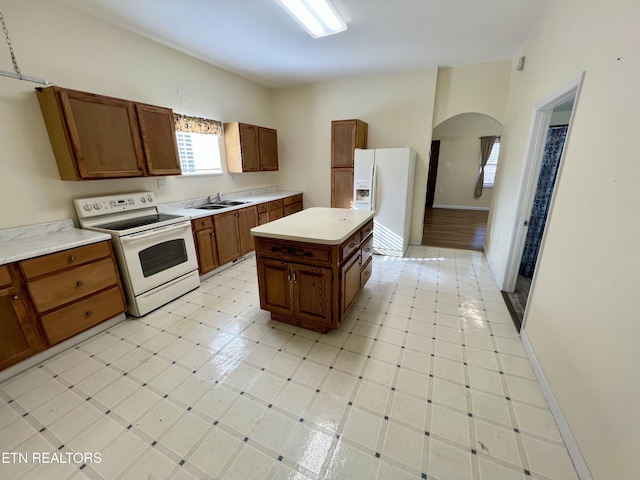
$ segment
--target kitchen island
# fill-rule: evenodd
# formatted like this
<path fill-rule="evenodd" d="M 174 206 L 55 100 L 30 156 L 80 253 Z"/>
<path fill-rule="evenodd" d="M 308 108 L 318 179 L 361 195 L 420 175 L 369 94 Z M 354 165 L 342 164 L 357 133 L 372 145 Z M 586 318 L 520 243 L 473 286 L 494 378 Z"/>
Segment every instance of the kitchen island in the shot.
<path fill-rule="evenodd" d="M 251 229 L 255 242 L 261 308 L 271 312 L 272 319 L 324 333 L 339 326 L 360 291 L 371 276 L 373 243 L 373 211 L 325 208 L 310 208 L 289 216 Z"/>

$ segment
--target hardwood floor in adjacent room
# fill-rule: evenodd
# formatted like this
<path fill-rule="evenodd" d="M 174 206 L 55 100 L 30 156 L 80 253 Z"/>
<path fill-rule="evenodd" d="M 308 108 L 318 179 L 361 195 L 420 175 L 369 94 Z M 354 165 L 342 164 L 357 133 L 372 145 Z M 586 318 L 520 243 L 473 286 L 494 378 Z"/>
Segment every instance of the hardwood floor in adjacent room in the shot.
<path fill-rule="evenodd" d="M 471 250 L 482 250 L 485 238 L 488 215 L 489 211 L 437 208 L 428 208 L 425 213 L 422 245 L 450 248 L 457 248 Z"/>

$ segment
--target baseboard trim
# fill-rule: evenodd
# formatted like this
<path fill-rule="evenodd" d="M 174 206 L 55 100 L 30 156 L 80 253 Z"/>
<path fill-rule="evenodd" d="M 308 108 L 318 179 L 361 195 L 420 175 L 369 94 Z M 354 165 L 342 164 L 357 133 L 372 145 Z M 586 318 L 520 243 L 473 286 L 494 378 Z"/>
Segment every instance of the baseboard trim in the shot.
<path fill-rule="evenodd" d="M 543 372 L 540 364 L 535 354 L 525 329 L 523 328 L 520 333 L 523 346 L 527 355 L 550 408 L 552 414 L 556 422 L 569 454 L 580 480 L 593 480 L 593 478 L 568 423 L 556 398 Z"/>
<path fill-rule="evenodd" d="M 500 275 L 499 275 L 493 263 L 491 258 L 484 248 L 483 247 L 483 251 L 491 272 L 498 287 L 502 292 L 505 289 L 503 288 L 504 278 Z"/>
<path fill-rule="evenodd" d="M 489 211 L 489 207 L 468 206 L 450 205 L 433 205 L 432 208 L 451 209 L 472 210 L 485 211 Z"/>

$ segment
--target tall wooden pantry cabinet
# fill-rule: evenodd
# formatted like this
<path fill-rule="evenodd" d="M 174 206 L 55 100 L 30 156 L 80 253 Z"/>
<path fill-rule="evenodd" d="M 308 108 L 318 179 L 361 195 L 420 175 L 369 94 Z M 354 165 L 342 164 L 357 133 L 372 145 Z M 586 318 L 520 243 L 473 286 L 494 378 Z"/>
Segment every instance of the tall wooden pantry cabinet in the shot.
<path fill-rule="evenodd" d="M 367 148 L 368 124 L 358 119 L 332 121 L 331 126 L 331 208 L 352 208 L 353 195 L 354 153 L 356 148 Z"/>

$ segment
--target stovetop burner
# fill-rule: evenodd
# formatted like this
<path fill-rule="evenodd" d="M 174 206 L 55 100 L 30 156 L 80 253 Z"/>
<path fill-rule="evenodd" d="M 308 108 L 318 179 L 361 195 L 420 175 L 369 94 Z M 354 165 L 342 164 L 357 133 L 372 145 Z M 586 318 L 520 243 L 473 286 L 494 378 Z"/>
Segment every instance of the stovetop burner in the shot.
<path fill-rule="evenodd" d="M 149 225 L 177 218 L 181 216 L 157 213 L 159 214 L 150 215 L 123 220 L 104 224 L 96 225 L 97 228 L 116 231 L 123 231 L 138 227 Z"/>

